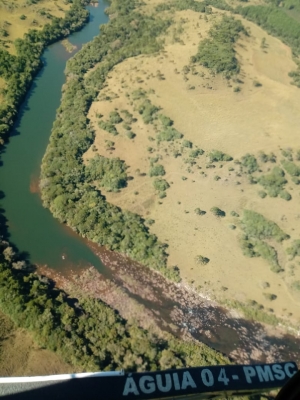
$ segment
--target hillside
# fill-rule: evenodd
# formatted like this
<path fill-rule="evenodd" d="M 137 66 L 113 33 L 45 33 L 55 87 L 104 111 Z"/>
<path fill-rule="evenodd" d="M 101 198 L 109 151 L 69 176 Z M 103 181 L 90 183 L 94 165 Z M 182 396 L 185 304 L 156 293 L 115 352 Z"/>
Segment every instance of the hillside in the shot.
<path fill-rule="evenodd" d="M 234 47 L 240 70 L 229 79 L 191 59 L 197 54 L 199 44 L 209 37 L 209 31 L 229 13 L 214 8 L 208 13 L 186 10 L 168 10 L 160 12 L 159 17 L 165 19 L 172 18 L 172 24 L 161 38 L 164 42 L 162 49 L 153 55 L 141 55 L 124 60 L 110 71 L 98 96 L 91 106 L 88 115 L 95 130 L 95 141 L 83 157 L 86 163 L 97 155 L 113 159 L 119 158 L 126 163 L 127 185 L 119 190 L 105 187 L 98 178 L 95 182 L 110 203 L 140 215 L 151 223 L 149 231 L 168 244 L 168 266 L 179 266 L 182 278 L 203 293 L 222 301 L 234 299 L 244 303 L 254 300 L 268 311 L 295 324 L 299 321 L 300 294 L 298 289 L 300 276 L 299 260 L 292 258 L 287 250 L 299 236 L 298 179 L 284 168 L 290 161 L 300 169 L 297 152 L 300 147 L 298 134 L 300 90 L 290 82 L 289 72 L 297 68 L 289 47 L 256 25 L 236 15 L 234 19 L 242 23 L 246 33 L 241 33 Z M 254 211 L 276 224 L 292 238 L 279 243 L 268 237 L 264 243 L 256 243 L 256 257 L 246 257 L 242 250 L 243 212 L 248 209 Z M 286 183 L 279 187 L 278 194 L 268 194 L 263 179 L 277 166 L 285 176 Z M 146 15 L 153 15 L 158 2 L 146 2 L 141 8 Z M 228 154 L 233 160 L 214 159 L 211 154 L 215 150 Z M 179 132 L 183 137 L 166 138 L 159 132 L 169 130 Z M 226 217 L 217 217 L 210 211 L 213 206 L 225 211 Z M 117 130 L 109 132 L 105 121 L 111 121 Z M 151 171 L 157 165 L 164 167 L 158 173 Z M 279 266 L 277 273 L 272 270 L 272 262 Z M 199 255 L 210 261 L 199 261 Z M 255 162 L 253 170 L 247 165 Z"/>

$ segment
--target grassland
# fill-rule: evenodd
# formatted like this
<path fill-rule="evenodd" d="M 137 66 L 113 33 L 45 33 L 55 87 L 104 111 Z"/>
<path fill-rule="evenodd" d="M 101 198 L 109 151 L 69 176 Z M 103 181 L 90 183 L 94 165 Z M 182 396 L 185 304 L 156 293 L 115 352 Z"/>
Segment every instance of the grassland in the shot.
<path fill-rule="evenodd" d="M 283 150 L 292 149 L 293 162 L 300 167 L 296 152 L 300 147 L 298 131 L 300 120 L 298 109 L 300 102 L 300 90 L 290 84 L 289 72 L 296 69 L 291 50 L 288 46 L 253 23 L 235 15 L 247 31 L 248 35 L 242 33 L 233 46 L 239 72 L 227 79 L 192 59 L 198 53 L 199 43 L 207 38 L 215 23 L 219 23 L 226 12 L 213 9 L 208 13 L 199 13 L 189 10 L 160 12 L 160 17 L 172 18 L 173 22 L 164 36 L 164 49 L 154 55 L 132 57 L 115 66 L 106 79 L 105 86 L 90 108 L 89 117 L 96 133 L 94 144 L 84 155 L 85 162 L 98 154 L 110 158 L 121 158 L 127 166 L 127 186 L 118 191 L 100 188 L 109 202 L 140 215 L 148 221 L 151 232 L 158 236 L 159 240 L 168 244 L 168 265 L 179 266 L 183 280 L 207 295 L 221 300 L 232 299 L 245 303 L 252 300 L 263 305 L 267 312 L 296 325 L 299 321 L 300 294 L 297 284 L 300 278 L 299 259 L 291 260 L 287 250 L 300 233 L 298 205 L 300 188 L 288 173 L 284 173 L 286 181 L 279 189 L 276 197 L 258 193 L 265 191 L 262 182 L 275 166 L 282 169 Z M 246 258 L 241 247 L 243 235 L 243 213 L 246 208 L 273 222 L 291 238 L 278 242 L 271 237 L 263 238 L 263 243 L 257 243 L 255 256 Z M 103 128 L 110 119 L 111 113 L 117 111 L 123 120 L 114 123 L 114 134 Z M 142 9 L 143 13 L 152 14 L 158 2 L 146 1 Z M 268 261 L 274 260 L 275 252 L 278 272 L 273 272 Z M 256 159 L 257 166 L 251 167 L 251 159 L 244 159 L 248 152 Z M 223 213 L 220 217 L 210 210 L 217 206 Z M 261 152 L 275 155 L 266 161 Z"/>
<path fill-rule="evenodd" d="M 15 54 L 15 50 L 13 42 L 18 38 L 20 38 L 31 29 L 40 29 L 47 23 L 51 22 L 52 17 L 58 17 L 63 18 L 66 10 L 70 8 L 71 5 L 61 0 L 52 1 L 46 0 L 37 1 L 23 0 L 12 0 L 14 1 L 0 0 L 0 45 L 8 49 L 10 53 Z"/>

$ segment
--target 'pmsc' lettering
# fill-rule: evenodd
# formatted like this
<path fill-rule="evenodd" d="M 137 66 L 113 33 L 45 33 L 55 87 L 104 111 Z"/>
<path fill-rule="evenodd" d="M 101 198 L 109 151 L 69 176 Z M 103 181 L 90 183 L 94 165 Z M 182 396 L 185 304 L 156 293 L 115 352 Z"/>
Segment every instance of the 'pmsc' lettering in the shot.
<path fill-rule="evenodd" d="M 286 377 L 291 378 L 297 371 L 296 367 L 291 363 L 287 363 L 283 366 L 279 364 L 275 364 L 271 366 L 268 365 L 264 366 L 244 366 L 243 368 L 247 383 L 252 383 L 252 378 L 257 377 L 260 382 L 267 382 L 277 380 L 284 380 Z"/>
<path fill-rule="evenodd" d="M 156 374 L 155 378 L 149 375 L 143 376 L 139 378 L 138 385 L 132 377 L 128 377 L 126 380 L 124 389 L 123 396 L 127 396 L 129 394 L 139 395 L 139 389 L 142 393 L 147 394 L 153 393 L 157 390 L 165 393 L 170 391 L 174 388 L 176 390 L 184 390 L 188 388 L 188 387 L 195 388 L 197 387 L 191 375 L 188 371 L 185 371 L 180 382 L 178 374 L 176 372 L 171 374 L 169 373 L 164 374 L 164 380 L 161 374 Z"/>

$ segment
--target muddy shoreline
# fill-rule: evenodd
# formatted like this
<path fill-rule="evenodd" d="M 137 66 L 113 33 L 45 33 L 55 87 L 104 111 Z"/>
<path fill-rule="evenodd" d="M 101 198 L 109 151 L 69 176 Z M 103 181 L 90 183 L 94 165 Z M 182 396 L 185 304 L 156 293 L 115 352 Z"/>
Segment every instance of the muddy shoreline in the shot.
<path fill-rule="evenodd" d="M 85 240 L 86 243 L 101 260 L 105 267 L 105 273 L 100 273 L 93 267 L 73 266 L 60 272 L 44 267 L 39 267 L 38 272 L 46 275 L 55 281 L 58 287 L 63 289 L 73 297 L 79 294 L 91 296 L 100 299 L 119 312 L 121 316 L 128 320 L 135 320 L 142 328 L 155 330 L 159 333 L 168 332 L 185 340 L 194 340 L 205 344 L 229 357 L 233 362 L 240 363 L 275 362 L 292 360 L 300 363 L 299 349 L 300 345 L 300 339 L 288 334 L 280 327 L 267 326 L 259 323 L 246 320 L 237 313 L 226 309 L 214 302 L 203 297 L 182 284 L 176 284 L 168 281 L 159 274 L 140 265 L 119 254 L 107 250 Z"/>

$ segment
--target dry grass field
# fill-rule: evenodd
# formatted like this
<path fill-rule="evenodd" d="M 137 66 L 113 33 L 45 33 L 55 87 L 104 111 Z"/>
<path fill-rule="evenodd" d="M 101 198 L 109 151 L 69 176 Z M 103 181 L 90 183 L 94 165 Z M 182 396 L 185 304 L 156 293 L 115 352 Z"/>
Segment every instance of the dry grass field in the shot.
<path fill-rule="evenodd" d="M 66 10 L 70 8 L 70 4 L 66 4 L 61 0 L 54 0 L 56 1 L 45 0 L 39 1 L 35 3 L 27 0 L 0 0 L 0 42 L 2 47 L 4 45 L 11 53 L 15 52 L 13 44 L 14 40 L 18 38 L 22 38 L 25 33 L 30 29 L 40 29 L 47 23 L 51 22 L 51 16 L 59 17 L 63 17 Z"/>
<path fill-rule="evenodd" d="M 0 376 L 25 376 L 44 375 L 74 372 L 73 368 L 69 365 L 65 363 L 54 353 L 40 348 L 33 340 L 30 334 L 24 330 L 15 328 L 9 318 L 7 318 L 4 314 L 0 313 Z"/>
<path fill-rule="evenodd" d="M 211 74 L 209 70 L 199 65 L 188 68 L 191 56 L 195 55 L 200 41 L 204 39 L 214 22 L 221 18 L 223 13 L 214 9 L 211 15 L 204 16 L 192 11 L 178 11 L 172 15 L 174 22 L 165 38 L 164 49 L 158 55 L 131 57 L 115 67 L 108 77 L 105 88 L 90 108 L 89 116 L 96 131 L 95 144 L 84 154 L 85 161 L 99 154 L 106 157 L 120 157 L 128 166 L 127 174 L 132 177 L 127 186 L 118 193 L 103 191 L 108 201 L 155 221 L 149 229 L 163 242 L 168 243 L 169 265 L 177 265 L 180 269 L 182 278 L 203 293 L 219 300 L 234 299 L 244 302 L 254 300 L 267 309 L 295 324 L 300 318 L 300 296 L 295 283 L 300 280 L 300 267 L 297 257 L 292 263 L 284 251 L 300 234 L 299 187 L 289 180 L 286 188 L 292 195 L 290 202 L 281 198 L 259 197 L 258 192 L 263 186 L 250 184 L 246 175 L 239 172 L 240 165 L 235 162 L 249 152 L 257 157 L 259 151 L 272 152 L 278 157 L 276 165 L 280 165 L 281 149 L 300 149 L 299 126 L 300 90 L 290 84 L 289 72 L 295 68 L 290 48 L 255 25 L 237 16 L 250 33 L 248 37 L 242 36 L 235 47 L 242 70 L 236 80 L 226 81 L 222 76 Z M 291 236 L 290 240 L 274 245 L 282 271 L 278 273 L 272 272 L 266 260 L 260 257 L 249 258 L 244 256 L 239 243 L 239 238 L 242 234 L 240 219 L 231 215 L 232 210 L 242 216 L 244 209 L 250 209 L 277 223 L 282 230 Z M 145 124 L 137 110 L 141 100 L 136 94 L 138 89 L 146 91 L 144 97 L 160 108 L 159 112 L 174 121 L 173 127 L 184 135 L 183 139 L 159 143 L 154 139 L 160 128 L 159 121 Z M 100 120 L 108 121 L 110 112 L 126 110 L 137 120 L 131 124 L 135 137 L 131 139 L 126 134 L 128 128 L 121 123 L 115 124 L 119 135 L 115 136 L 97 126 Z M 150 164 L 163 166 L 166 174 L 162 177 L 170 184 L 165 197 L 160 199 L 153 186 L 154 178 L 149 176 Z M 233 157 L 234 161 L 213 163 L 213 167 L 208 168 L 210 163 L 207 155 L 215 148 Z M 187 163 L 190 149 L 182 146 L 182 140 L 193 142 L 193 148 L 203 149 L 205 153 L 197 157 L 193 166 Z M 227 214 L 224 218 L 215 217 L 209 210 L 216 205 Z M 197 254 L 209 258 L 207 265 L 199 265 L 194 261 Z M 257 176 L 267 173 L 274 165 L 260 163 L 260 171 Z M 154 3 L 147 1 L 143 12 L 151 12 Z M 196 215 L 195 208 L 206 211 L 206 215 Z M 274 294 L 278 297 L 272 301 L 267 299 L 269 294 Z M 160 13 L 161 17 L 170 15 L 167 11 Z M 107 147 L 107 141 L 114 141 L 113 145 Z M 264 37 L 266 45 L 262 48 L 261 44 Z M 173 156 L 176 151 L 182 156 Z"/>

